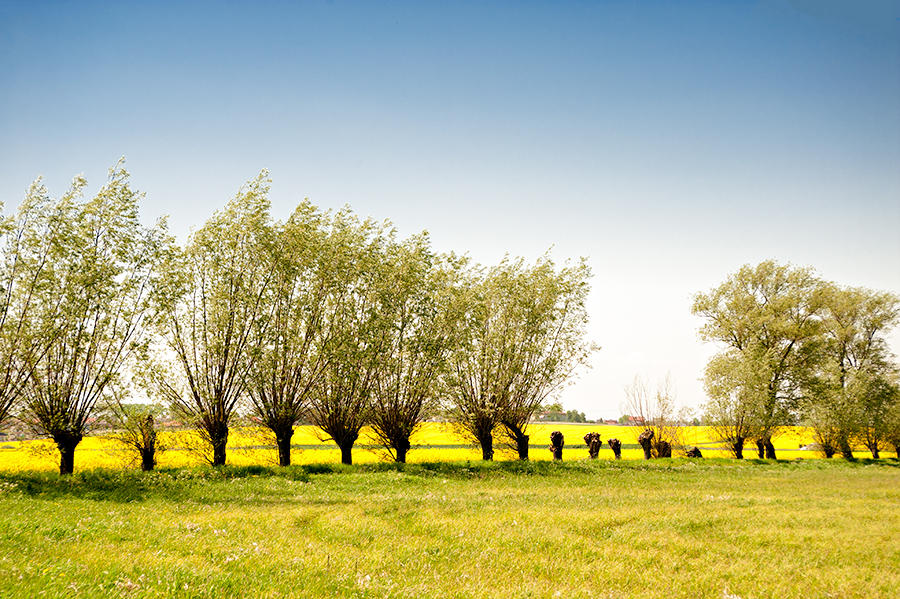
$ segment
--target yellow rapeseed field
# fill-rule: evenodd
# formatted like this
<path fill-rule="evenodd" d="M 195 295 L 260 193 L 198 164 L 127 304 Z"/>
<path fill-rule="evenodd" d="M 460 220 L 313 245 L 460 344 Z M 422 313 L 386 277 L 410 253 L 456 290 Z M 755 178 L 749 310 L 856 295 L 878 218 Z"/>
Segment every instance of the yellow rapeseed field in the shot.
<path fill-rule="evenodd" d="M 635 445 L 640 429 L 635 427 L 583 424 L 532 424 L 529 428 L 531 438 L 530 459 L 535 460 L 549 460 L 552 456 L 548 448 L 550 431 L 562 431 L 566 441 L 564 459 L 583 459 L 588 456 L 582 437 L 589 431 L 598 431 L 605 442 L 600 454 L 600 459 L 614 459 L 605 441 L 615 436 L 626 446 Z M 450 423 L 424 423 L 412 438 L 413 449 L 408 456 L 409 462 L 422 462 L 480 460 L 481 452 Z M 0 471 L 53 470 L 58 467 L 58 453 L 51 440 L 0 443 Z M 271 436 L 263 428 L 243 427 L 233 429 L 228 442 L 228 463 L 235 465 L 275 465 L 277 460 Z M 134 467 L 132 456 L 114 439 L 102 436 L 88 436 L 80 443 L 76 451 L 75 464 L 77 469 Z M 340 451 L 313 426 L 298 426 L 293 438 L 292 462 L 296 464 L 340 463 Z M 169 449 L 159 454 L 159 467 L 179 467 L 203 464 L 203 458 L 198 448 L 202 447 L 196 434 L 190 431 L 160 432 L 160 442 Z M 780 459 L 821 458 L 818 452 L 801 448 L 814 442 L 811 431 L 803 427 L 787 427 L 774 440 Z M 682 427 L 685 445 L 698 445 L 707 457 L 729 457 L 707 427 Z M 353 454 L 355 464 L 390 460 L 388 454 L 379 446 L 371 430 L 364 429 Z M 516 454 L 508 448 L 501 432 L 495 436 L 496 460 L 515 459 Z M 624 459 L 640 459 L 643 454 L 638 447 L 624 447 L 622 453 Z M 755 447 L 748 446 L 744 457 L 755 457 Z M 868 457 L 868 452 L 860 452 L 858 457 Z M 884 457 L 894 456 L 885 452 Z"/>

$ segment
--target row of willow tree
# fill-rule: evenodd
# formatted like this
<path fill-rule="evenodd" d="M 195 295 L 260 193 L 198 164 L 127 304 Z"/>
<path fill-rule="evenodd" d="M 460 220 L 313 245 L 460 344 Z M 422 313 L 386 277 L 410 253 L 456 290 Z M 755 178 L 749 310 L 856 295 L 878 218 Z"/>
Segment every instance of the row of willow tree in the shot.
<path fill-rule="evenodd" d="M 827 458 L 839 453 L 852 460 L 854 447 L 866 447 L 876 459 L 885 446 L 892 445 L 900 454 L 900 386 L 896 361 L 884 336 L 900 320 L 900 298 L 891 293 L 843 286 L 818 278 L 813 270 L 767 261 L 755 266 L 744 266 L 716 288 L 696 296 L 692 311 L 705 321 L 700 333 L 703 339 L 719 344 L 722 350 L 707 363 L 705 385 L 709 400 L 705 408 L 705 419 L 738 459 L 742 457 L 746 441 L 755 441 L 760 458 L 776 458 L 772 438 L 782 426 L 804 424 L 812 427 L 819 447 Z"/>
<path fill-rule="evenodd" d="M 14 417 L 55 442 L 60 452 L 60 473 L 73 472 L 74 451 L 104 406 L 147 400 L 167 406 L 178 420 L 198 430 L 212 465 L 225 464 L 229 430 L 238 418 L 248 417 L 270 430 L 282 465 L 289 465 L 291 438 L 297 422 L 310 421 L 339 446 L 346 464 L 362 428 L 368 424 L 394 459 L 404 462 L 415 428 L 438 410 L 449 415 L 481 446 L 484 459 L 491 459 L 497 430 L 527 459 L 529 420 L 543 401 L 564 386 L 594 348 L 585 338 L 589 270 L 584 260 L 557 266 L 546 255 L 533 263 L 508 258 L 488 269 L 459 256 L 434 253 L 426 233 L 400 239 L 390 223 L 361 219 L 348 209 L 326 213 L 304 200 L 283 223 L 270 217 L 269 178 L 264 170 L 180 246 L 168 232 L 164 219 L 147 228 L 138 219 L 142 195 L 130 187 L 128 174 L 120 161 L 96 196 L 85 197 L 85 179 L 78 177 L 64 196 L 53 199 L 39 178 L 29 189 L 18 211 L 2 220 L 3 249 L 0 336 L 0 421 Z"/>

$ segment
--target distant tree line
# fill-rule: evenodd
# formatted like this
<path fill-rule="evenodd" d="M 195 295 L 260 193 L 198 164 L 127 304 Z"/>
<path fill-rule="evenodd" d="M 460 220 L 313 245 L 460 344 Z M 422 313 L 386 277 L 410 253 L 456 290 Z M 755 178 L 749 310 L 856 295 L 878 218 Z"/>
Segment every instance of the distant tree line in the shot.
<path fill-rule="evenodd" d="M 721 349 L 706 366 L 705 385 L 709 400 L 705 408 L 705 420 L 738 459 L 742 457 L 747 442 L 754 442 L 760 458 L 776 458 L 772 437 L 784 426 L 804 424 L 813 428 L 819 450 L 828 458 L 837 453 L 852 460 L 854 448 L 865 447 L 876 458 L 887 445 L 900 451 L 900 386 L 897 363 L 884 337 L 900 318 L 900 298 L 891 293 L 841 285 L 821 279 L 810 269 L 764 261 L 756 266 L 744 266 L 716 288 L 696 296 L 692 312 L 704 320 L 700 338 L 717 343 Z"/>
<path fill-rule="evenodd" d="M 60 454 L 60 474 L 74 471 L 74 451 L 101 409 L 116 419 L 119 439 L 135 451 L 146 470 L 155 464 L 157 404 L 200 434 L 210 464 L 224 465 L 229 433 L 237 418 L 250 417 L 268 430 L 281 465 L 290 464 L 292 435 L 298 422 L 311 422 L 341 449 L 343 463 L 349 463 L 362 427 L 369 426 L 395 461 L 405 461 L 416 429 L 430 414 L 448 414 L 465 434 L 480 445 L 484 459 L 492 459 L 496 434 L 524 459 L 528 457 L 528 425 L 536 411 L 566 385 L 594 348 L 585 338 L 590 271 L 584 259 L 558 266 L 546 255 L 531 263 L 510 257 L 489 268 L 475 264 L 465 257 L 434 252 L 426 232 L 401 239 L 390 223 L 360 218 L 347 208 L 329 213 L 304 200 L 284 222 L 272 219 L 268 197 L 270 181 L 265 171 L 248 183 L 181 246 L 169 235 L 165 219 L 144 227 L 139 218 L 140 193 L 132 189 L 121 161 L 97 195 L 85 199 L 86 181 L 79 176 L 65 195 L 54 200 L 39 178 L 31 186 L 17 212 L 2 219 L 0 327 L 0 423 L 13 416 L 55 442 Z"/>
<path fill-rule="evenodd" d="M 542 421 L 557 422 L 585 423 L 589 422 L 584 413 L 576 410 L 565 410 L 560 402 L 556 402 L 544 407 L 544 410 L 539 414 L 538 419 Z"/>

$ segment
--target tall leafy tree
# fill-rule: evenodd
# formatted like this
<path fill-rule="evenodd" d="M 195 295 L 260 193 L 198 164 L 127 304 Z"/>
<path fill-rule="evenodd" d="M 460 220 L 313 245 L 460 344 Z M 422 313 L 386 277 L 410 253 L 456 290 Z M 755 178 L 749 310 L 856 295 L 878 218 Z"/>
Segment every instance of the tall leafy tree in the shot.
<path fill-rule="evenodd" d="M 720 344 L 724 348 L 716 358 L 717 366 L 707 374 L 716 378 L 711 384 L 719 390 L 719 400 L 746 403 L 731 409 L 718 411 L 718 417 L 730 414 L 753 415 L 760 457 L 775 458 L 775 450 L 771 439 L 779 427 L 793 422 L 806 382 L 815 373 L 818 348 L 821 336 L 819 281 L 811 269 L 793 267 L 768 260 L 756 266 L 745 265 L 714 290 L 696 295 L 692 312 L 705 320 L 699 332 L 702 339 Z"/>
<path fill-rule="evenodd" d="M 466 432 L 481 446 L 483 460 L 493 459 L 493 430 L 500 424 L 521 458 L 527 460 L 529 439 L 527 428 L 532 415 L 545 400 L 565 385 L 578 367 L 586 363 L 592 347 L 584 338 L 588 319 L 584 304 L 589 288 L 590 271 L 584 260 L 558 269 L 547 256 L 528 266 L 522 259 L 506 259 L 486 272 L 476 271 L 466 300 L 469 305 L 464 321 L 465 337 L 453 355 L 450 379 L 456 419 Z"/>
<path fill-rule="evenodd" d="M 441 261 L 431 252 L 426 235 L 422 234 L 389 246 L 384 275 L 381 279 L 379 312 L 385 327 L 384 349 L 375 377 L 372 393 L 370 421 L 377 437 L 396 462 L 405 462 L 411 437 L 429 411 L 437 405 L 440 381 L 457 338 L 459 302 L 455 293 L 459 262 L 451 258 Z"/>
<path fill-rule="evenodd" d="M 352 464 L 352 449 L 363 427 L 369 422 L 371 397 L 389 335 L 380 307 L 386 256 L 385 249 L 388 237 L 393 234 L 387 225 L 359 219 L 348 208 L 335 213 L 328 226 L 330 240 L 333 283 L 340 292 L 331 296 L 328 302 L 325 316 L 331 330 L 330 341 L 324 350 L 325 369 L 309 398 L 308 419 L 340 448 L 342 463 Z"/>
<path fill-rule="evenodd" d="M 58 307 L 61 298 L 48 295 L 51 270 L 51 252 L 58 236 L 57 229 L 64 223 L 52 217 L 54 203 L 40 178 L 33 182 L 17 212 L 0 220 L 0 250 L 2 254 L 0 265 L 0 355 L 0 426 L 9 417 L 22 398 L 26 384 L 37 362 L 49 349 L 55 334 L 56 318 L 49 318 Z"/>
<path fill-rule="evenodd" d="M 82 201 L 82 192 L 86 184 L 83 178 L 76 178 L 70 191 L 58 201 L 49 203 L 32 215 L 48 235 L 47 276 L 40 289 L 43 301 L 32 315 L 41 331 L 54 331 L 47 347 L 36 359 L 24 389 L 24 416 L 40 432 L 52 438 L 60 451 L 60 474 L 72 473 L 74 466 L 74 451 L 91 422 L 97 403 L 117 380 L 132 357 L 146 345 L 146 329 L 152 318 L 151 293 L 160 273 L 159 264 L 170 242 L 163 221 L 148 229 L 142 226 L 138 217 L 138 202 L 142 195 L 130 188 L 128 174 L 121 162 L 110 170 L 108 181 L 94 198 Z"/>
<path fill-rule="evenodd" d="M 191 236 L 184 250 L 172 256 L 166 263 L 165 282 L 158 305 L 164 348 L 161 355 L 172 358 L 172 363 L 160 365 L 154 378 L 158 389 L 171 405 L 173 411 L 195 427 L 208 446 L 208 461 L 214 465 L 224 465 L 230 424 L 248 385 L 250 372 L 260 355 L 260 344 L 273 306 L 265 300 L 275 279 L 275 261 L 272 255 L 273 232 L 268 195 L 270 183 L 267 171 L 262 171 L 256 178 L 248 182 L 227 205 Z"/>
<path fill-rule="evenodd" d="M 766 403 L 761 396 L 766 388 L 766 381 L 758 378 L 759 372 L 753 370 L 751 362 L 739 360 L 740 355 L 726 352 L 712 358 L 706 368 L 704 386 L 709 399 L 704 407 L 704 420 L 719 440 L 725 443 L 729 450 L 735 458 L 742 459 L 746 441 L 759 438 L 763 435 L 762 424 L 765 420 L 759 413 Z"/>
<path fill-rule="evenodd" d="M 290 447 L 295 425 L 306 415 L 313 392 L 323 383 L 329 356 L 328 350 L 336 335 L 335 307 L 341 304 L 350 287 L 340 273 L 350 265 L 340 261 L 344 249 L 334 244 L 340 239 L 329 236 L 326 230 L 326 217 L 305 200 L 277 231 L 273 251 L 276 262 L 273 279 L 265 298 L 271 309 L 270 319 L 260 323 L 261 338 L 259 358 L 252 369 L 248 392 L 252 415 L 274 434 L 280 466 L 290 465 Z"/>
<path fill-rule="evenodd" d="M 897 370 L 884 334 L 900 320 L 900 299 L 893 294 L 858 288 L 848 288 L 829 283 L 822 285 L 821 295 L 823 308 L 822 322 L 823 338 L 819 375 L 813 383 L 814 392 L 806 404 L 806 414 L 826 452 L 830 442 L 847 458 L 852 458 L 852 441 L 859 439 L 876 457 L 885 443 L 887 415 L 894 397 L 892 380 Z"/>

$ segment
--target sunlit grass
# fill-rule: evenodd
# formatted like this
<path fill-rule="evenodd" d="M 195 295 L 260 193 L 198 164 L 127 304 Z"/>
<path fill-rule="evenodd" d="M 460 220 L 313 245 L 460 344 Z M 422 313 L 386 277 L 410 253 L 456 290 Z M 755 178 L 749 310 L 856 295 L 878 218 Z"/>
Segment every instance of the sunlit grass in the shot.
<path fill-rule="evenodd" d="M 469 463 L 410 465 L 401 471 L 391 465 L 169 470 L 148 474 L 132 471 L 87 471 L 63 478 L 51 473 L 0 474 L 0 597 L 306 597 L 617 597 L 716 598 L 892 597 L 900 586 L 900 470 L 894 460 L 855 463 L 822 460 L 772 463 L 715 459 L 709 460 L 531 462 Z"/>

